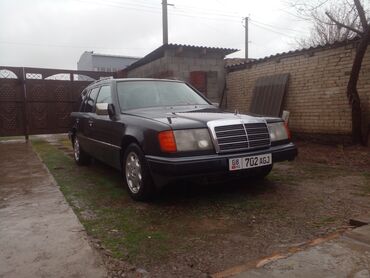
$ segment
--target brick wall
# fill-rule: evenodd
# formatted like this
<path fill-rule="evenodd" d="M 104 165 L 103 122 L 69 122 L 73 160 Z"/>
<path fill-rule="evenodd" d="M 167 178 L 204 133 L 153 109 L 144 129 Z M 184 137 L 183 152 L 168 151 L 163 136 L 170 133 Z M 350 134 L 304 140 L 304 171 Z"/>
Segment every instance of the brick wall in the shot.
<path fill-rule="evenodd" d="M 290 127 L 293 132 L 301 133 L 318 134 L 349 135 L 351 131 L 351 112 L 346 95 L 346 88 L 355 52 L 354 42 L 333 48 L 319 48 L 315 50 L 305 51 L 277 56 L 258 62 L 253 63 L 244 68 L 229 72 L 227 76 L 227 95 L 228 109 L 237 109 L 241 112 L 248 112 L 250 105 L 254 83 L 258 77 L 283 73 L 290 73 L 288 89 L 283 106 L 284 110 L 290 111 Z M 358 87 L 364 112 L 368 110 L 370 102 L 370 49 L 365 57 Z"/>

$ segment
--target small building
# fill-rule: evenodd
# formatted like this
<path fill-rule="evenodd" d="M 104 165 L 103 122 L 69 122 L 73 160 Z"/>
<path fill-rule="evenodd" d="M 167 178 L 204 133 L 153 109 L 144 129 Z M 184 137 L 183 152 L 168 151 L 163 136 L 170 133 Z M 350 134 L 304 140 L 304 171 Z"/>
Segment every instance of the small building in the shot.
<path fill-rule="evenodd" d="M 80 57 L 79 61 L 77 63 L 77 69 L 80 70 L 92 71 L 111 72 L 116 72 L 125 68 L 140 59 L 140 57 L 122 56 L 118 55 L 114 55 L 94 53 L 93 51 L 85 51 Z"/>
<path fill-rule="evenodd" d="M 188 82 L 214 102 L 220 102 L 225 85 L 225 64 L 224 60 L 225 56 L 238 51 L 237 49 L 220 48 L 173 44 L 165 44 L 156 49 L 141 59 L 128 66 L 120 75 L 132 78 L 139 78 L 143 77 L 150 78 L 166 78 L 182 80 Z"/>

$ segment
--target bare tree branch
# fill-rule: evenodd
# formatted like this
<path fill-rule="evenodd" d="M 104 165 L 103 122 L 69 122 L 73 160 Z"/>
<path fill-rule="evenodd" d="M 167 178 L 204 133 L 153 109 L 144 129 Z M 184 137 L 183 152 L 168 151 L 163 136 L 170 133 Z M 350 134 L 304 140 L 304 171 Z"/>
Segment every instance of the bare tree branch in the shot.
<path fill-rule="evenodd" d="M 366 17 L 365 12 L 362 5 L 361 6 L 360 0 L 354 0 L 354 3 L 358 12 L 358 14 L 360 18 L 364 33 L 365 32 L 366 32 L 368 27 L 368 23 Z"/>
<path fill-rule="evenodd" d="M 329 14 L 329 12 L 325 12 L 325 13 L 331 21 L 333 21 L 337 26 L 348 29 L 360 35 L 361 37 L 363 34 L 363 32 L 352 27 L 344 24 L 338 21 Z"/>
<path fill-rule="evenodd" d="M 328 0 L 326 0 L 322 2 L 318 4 L 318 5 L 311 8 L 311 11 L 317 10 L 319 8 L 323 6 L 328 2 L 330 1 Z"/>

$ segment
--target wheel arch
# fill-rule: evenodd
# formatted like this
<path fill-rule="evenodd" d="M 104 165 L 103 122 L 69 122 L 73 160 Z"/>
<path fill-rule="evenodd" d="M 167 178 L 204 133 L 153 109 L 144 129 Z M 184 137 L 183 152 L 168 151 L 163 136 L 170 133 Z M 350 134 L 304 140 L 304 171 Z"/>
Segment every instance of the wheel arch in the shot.
<path fill-rule="evenodd" d="M 121 167 L 123 162 L 123 157 L 125 152 L 127 148 L 130 144 L 135 143 L 141 148 L 143 148 L 142 147 L 139 142 L 134 136 L 130 135 L 126 135 L 122 138 L 121 143 L 121 148 L 120 159 Z"/>

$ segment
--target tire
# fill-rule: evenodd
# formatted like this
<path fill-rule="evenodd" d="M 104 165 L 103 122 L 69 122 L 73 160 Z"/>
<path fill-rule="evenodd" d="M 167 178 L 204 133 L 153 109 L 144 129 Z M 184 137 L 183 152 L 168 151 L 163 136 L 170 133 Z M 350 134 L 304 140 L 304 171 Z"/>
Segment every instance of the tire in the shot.
<path fill-rule="evenodd" d="M 127 148 L 123 156 L 122 165 L 122 170 L 124 182 L 127 190 L 130 195 L 134 200 L 139 201 L 147 201 L 153 198 L 155 193 L 155 187 L 150 174 L 145 157 L 140 147 L 135 143 L 131 143 Z"/>
<path fill-rule="evenodd" d="M 73 139 L 73 143 L 74 159 L 77 165 L 81 166 L 86 165 L 87 165 L 91 162 L 91 158 L 81 147 L 78 139 L 76 135 Z"/>

